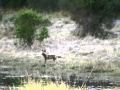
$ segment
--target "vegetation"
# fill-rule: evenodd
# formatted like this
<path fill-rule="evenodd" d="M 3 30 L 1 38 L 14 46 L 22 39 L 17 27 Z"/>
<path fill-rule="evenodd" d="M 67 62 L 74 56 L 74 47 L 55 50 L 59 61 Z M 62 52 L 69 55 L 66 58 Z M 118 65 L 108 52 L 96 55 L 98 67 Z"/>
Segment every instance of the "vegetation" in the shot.
<path fill-rule="evenodd" d="M 73 88 L 69 86 L 68 87 L 65 83 L 61 82 L 61 84 L 56 84 L 51 82 L 46 84 L 45 85 L 43 81 L 37 82 L 36 82 L 33 80 L 29 80 L 28 83 L 23 86 L 19 87 L 19 89 L 17 90 L 89 90 L 85 87 L 81 88 Z M 14 90 L 14 89 L 13 88 L 13 90 Z"/>
<path fill-rule="evenodd" d="M 30 46 L 34 43 L 33 42 L 35 35 L 36 30 L 36 26 L 40 24 L 42 25 L 45 21 L 44 22 L 43 16 L 40 15 L 36 12 L 32 10 L 26 9 L 21 11 L 20 11 L 17 17 L 15 23 L 16 31 L 15 35 L 16 33 L 16 37 L 20 39 L 20 43 L 23 43 L 24 45 L 27 44 L 25 45 Z M 41 41 L 45 38 L 47 38 L 48 32 L 47 33 L 43 33 L 41 34 L 40 39 L 42 37 Z M 44 28 L 43 28 L 42 32 L 43 32 Z M 46 31 L 48 30 L 46 29 L 45 29 Z"/>
<path fill-rule="evenodd" d="M 36 0 L 27 0 L 29 8 L 30 7 L 36 9 L 44 10 L 51 11 L 59 9 L 58 8 L 58 0 L 38 0 L 40 1 Z"/>
<path fill-rule="evenodd" d="M 120 14 L 120 0 L 38 0 L 16 0 L 18 1 L 10 0 L 2 0 L 1 2 L 1 6 L 6 7 L 21 7 L 25 6 L 31 8 L 33 8 L 39 10 L 45 10 L 50 11 L 61 10 L 61 9 L 65 11 L 66 10 L 67 10 L 71 13 L 72 17 L 72 19 L 76 21 L 78 24 L 77 35 L 81 36 L 85 36 L 89 34 L 93 36 L 105 38 L 109 33 L 104 31 L 103 26 L 107 28 L 111 28 L 113 25 L 112 23 L 114 19 L 118 18 Z M 82 30 L 79 29 L 82 24 L 83 28 Z"/>
<path fill-rule="evenodd" d="M 86 35 L 90 35 L 104 39 L 108 36 L 114 34 L 108 31 L 105 31 L 105 28 L 109 29 L 113 27 L 114 26 L 113 21 L 119 18 L 120 18 L 120 0 L 15 0 L 0 0 L 0 5 L 2 9 L 1 12 L 1 21 L 3 18 L 3 14 L 2 10 L 7 9 L 16 10 L 15 14 L 17 10 L 18 12 L 15 18 L 15 35 L 17 39 L 19 39 L 21 45 L 23 45 L 31 47 L 34 42 L 37 38 L 41 43 L 45 38 L 49 37 L 49 33 L 47 27 L 50 23 L 49 19 L 45 19 L 43 15 L 42 15 L 35 11 L 39 11 L 48 12 L 50 11 L 54 12 L 55 11 L 62 11 L 64 14 L 69 13 L 72 19 L 73 20 L 77 23 L 78 27 L 75 31 L 75 34 L 81 37 L 85 37 Z M 21 83 L 20 79 L 17 80 L 14 76 L 19 74 L 23 75 L 25 70 L 28 71 L 28 74 L 36 75 L 42 75 L 59 76 L 68 84 L 72 86 L 76 84 L 80 85 L 83 84 L 90 85 L 86 83 L 86 82 L 91 79 L 92 80 L 96 79 L 95 83 L 99 84 L 99 81 L 102 86 L 102 80 L 104 81 L 106 77 L 111 81 L 106 80 L 109 84 L 113 81 L 113 77 L 115 78 L 120 75 L 120 61 L 117 60 L 119 55 L 118 46 L 116 49 L 116 46 L 111 54 L 116 54 L 115 58 L 111 58 L 112 56 L 113 55 L 109 55 L 109 57 L 103 57 L 107 54 L 109 54 L 108 51 L 103 49 L 104 55 L 99 58 L 92 58 L 96 60 L 80 60 L 83 58 L 76 58 L 68 53 L 68 58 L 62 58 L 62 60 L 59 60 L 55 62 L 49 61 L 44 65 L 44 61 L 43 58 L 37 56 L 37 51 L 35 54 L 35 59 L 24 58 L 19 58 L 15 59 L 11 57 L 8 58 L 7 57 L 7 53 L 3 59 L 1 55 L 1 65 L 10 66 L 11 66 L 11 68 L 3 66 L 1 70 L 8 71 L 12 72 L 13 73 L 9 75 L 14 75 L 12 79 L 11 76 L 7 78 L 8 74 L 6 74 L 0 77 L 1 81 L 6 79 L 7 84 L 16 85 Z M 20 87 L 19 90 L 37 90 L 41 89 L 48 90 L 84 90 L 88 89 L 86 88 L 72 88 L 61 82 L 60 81 L 61 84 L 48 83 L 44 85 L 43 84 L 42 82 L 29 81 L 28 83 L 23 86 Z M 114 47 L 117 43 L 115 42 L 108 43 Z M 78 52 L 74 53 L 74 51 L 70 46 L 70 51 L 75 54 L 79 54 Z M 23 7 L 27 8 L 28 9 L 21 10 L 19 9 L 23 9 Z M 14 21 L 10 16 L 10 18 L 13 23 Z M 65 25 L 66 24 L 70 22 L 65 21 Z M 94 53 L 91 55 L 97 54 L 100 52 L 96 53 L 92 52 Z M 107 59 L 113 60 L 114 61 L 108 61 Z M 94 40 L 96 41 L 94 42 L 102 42 L 100 41 Z M 41 45 L 42 48 L 46 45 Z M 8 21 L 4 19 L 5 23 Z M 28 56 L 32 54 L 27 54 Z M 78 56 L 79 57 L 83 54 L 79 55 Z M 78 81 L 82 81 L 78 83 L 77 84 Z M 7 58 L 6 61 L 4 58 Z M 6 50 L 6 52 L 8 51 L 10 50 Z M 116 53 L 114 52 L 118 52 L 118 54 Z M 85 55 L 86 59 L 87 55 Z M 100 78 L 95 78 L 98 77 Z M 10 82 L 7 81 L 9 80 Z M 69 80 L 70 82 L 67 81 Z"/>
<path fill-rule="evenodd" d="M 78 26 L 79 28 L 81 24 L 83 26 L 83 30 L 80 30 L 76 33 L 81 36 L 87 36 L 85 35 L 89 34 L 93 36 L 105 38 L 108 33 L 109 32 L 104 32 L 103 28 L 102 28 L 103 26 L 107 28 L 109 28 L 113 26 L 112 21 L 113 23 L 113 20 L 117 18 L 118 16 L 119 18 L 120 12 L 119 13 L 120 5 L 120 1 L 118 0 L 114 1 L 116 0 L 66 0 L 68 1 L 66 6 L 69 6 L 69 11 L 71 12 L 72 16 L 72 18 L 80 25 Z"/>
<path fill-rule="evenodd" d="M 18 1 L 12 0 L 1 0 L 0 3 L 1 7 L 8 8 L 15 8 L 15 9 L 19 7 L 19 8 L 26 5 L 28 3 L 26 1 L 28 0 L 16 0 Z"/>
<path fill-rule="evenodd" d="M 40 42 L 42 41 L 49 36 L 48 29 L 44 27 L 43 28 L 39 34 L 38 39 Z"/>
<path fill-rule="evenodd" d="M 77 83 L 77 85 L 81 85 L 83 82 L 81 80 L 83 80 L 84 81 L 85 80 L 86 81 L 87 79 L 90 78 L 90 82 L 91 80 L 95 80 L 93 83 L 98 84 L 98 85 L 103 85 L 104 86 L 103 82 L 102 84 L 98 84 L 100 82 L 101 83 L 101 80 L 103 80 L 105 82 L 107 79 L 105 80 L 106 77 L 110 77 L 109 80 L 111 82 L 112 79 L 113 83 L 115 82 L 113 80 L 116 80 L 116 78 L 118 78 L 120 73 L 120 61 L 111 61 L 110 63 L 109 61 L 106 60 L 103 61 L 103 60 L 99 60 L 97 59 L 96 61 L 93 60 L 93 61 L 85 61 L 85 60 L 82 61 L 82 60 L 80 61 L 79 60 L 75 62 L 72 61 L 68 63 L 67 62 L 60 62 L 58 61 L 58 62 L 53 62 L 52 61 L 51 62 L 49 61 L 49 63 L 46 64 L 46 67 L 43 67 L 44 61 L 41 57 L 39 60 L 38 59 L 31 59 L 31 58 L 28 59 L 28 58 L 15 58 L 15 57 L 12 57 L 10 56 L 9 58 L 6 54 L 4 55 L 3 56 L 1 55 L 0 59 L 4 61 L 1 63 L 2 66 L 3 64 L 7 66 L 11 66 L 12 68 L 11 69 L 8 67 L 8 69 L 5 70 L 8 70 L 8 72 L 11 72 L 12 71 L 12 75 L 15 75 L 16 76 L 17 74 L 18 78 L 19 78 L 20 76 L 18 76 L 19 74 L 23 76 L 25 74 L 26 76 L 28 76 L 32 74 L 34 75 L 34 73 L 39 76 L 38 77 L 40 78 L 41 77 L 41 75 L 48 75 L 49 76 L 50 75 L 51 77 L 49 78 L 49 77 L 48 78 L 46 77 L 45 80 L 51 80 L 50 78 L 53 78 L 52 80 L 56 80 L 56 82 L 58 81 L 59 83 L 60 80 L 59 77 L 62 78 L 63 81 L 65 81 L 67 83 L 67 80 L 73 81 L 73 83 L 72 84 L 70 83 L 70 85 L 75 85 L 73 83 L 78 82 L 80 79 L 81 83 Z M 3 80 L 6 81 L 8 83 L 8 85 L 16 85 L 16 84 L 19 84 L 20 81 L 19 80 L 21 79 L 18 79 L 16 80 L 16 77 L 15 78 L 11 76 L 11 77 L 9 76 L 11 78 L 7 78 L 7 79 L 5 78 L 6 80 Z M 25 89 L 26 90 L 26 88 L 30 88 L 28 85 L 28 84 L 26 84 L 24 86 L 21 87 L 24 88 L 23 90 Z M 38 87 L 41 87 L 39 86 L 41 83 L 40 82 L 37 82 Z M 33 87 L 36 84 L 36 81 L 35 84 L 33 84 L 33 86 L 31 86 L 31 88 L 35 88 Z M 32 83 L 31 82 L 28 82 L 29 84 L 32 85 Z M 60 86 L 58 84 L 54 84 L 54 85 Z M 26 73 L 23 72 L 28 71 L 28 73 L 26 72 Z M 56 76 L 58 76 L 58 78 L 56 78 Z M 26 77 L 22 77 L 25 78 L 26 81 Z M 4 69 L 1 68 L 3 71 Z M 87 86 L 88 84 L 85 83 Z M 90 73 L 93 73 L 90 75 Z M 4 77 L 4 76 L 1 76 L 1 77 Z M 55 76 L 55 79 L 54 79 L 54 76 Z M 59 88 L 55 86 L 56 88 Z M 14 69 L 14 71 L 12 71 Z M 73 77 L 73 79 L 71 79 Z M 99 77 L 98 79 L 97 77 Z M 93 86 L 95 85 L 93 84 Z M 45 85 L 44 87 L 46 87 Z M 36 88 L 35 90 L 37 90 Z M 39 73 L 36 73 L 39 72 Z M 13 89 L 10 89 L 13 90 Z M 91 71 L 92 70 L 92 72 Z M 119 81 L 119 79 L 118 80 Z M 22 84 L 23 85 L 23 83 Z M 37 86 L 36 87 L 37 88 Z"/>

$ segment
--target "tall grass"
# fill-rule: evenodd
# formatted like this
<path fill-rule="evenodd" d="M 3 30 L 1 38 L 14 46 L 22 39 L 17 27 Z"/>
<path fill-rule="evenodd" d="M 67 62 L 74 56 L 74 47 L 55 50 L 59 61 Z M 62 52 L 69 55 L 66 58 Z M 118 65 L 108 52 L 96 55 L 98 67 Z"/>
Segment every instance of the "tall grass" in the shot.
<path fill-rule="evenodd" d="M 33 80 L 29 80 L 28 83 L 24 84 L 24 85 L 19 87 L 18 90 L 89 90 L 85 87 L 80 88 L 82 87 L 77 88 L 74 88 L 69 86 L 62 82 L 58 84 L 59 83 L 48 82 L 50 83 L 43 83 L 43 81 L 41 81 L 37 82 Z M 17 90 L 15 89 L 17 88 L 14 87 L 10 88 L 10 90 Z"/>

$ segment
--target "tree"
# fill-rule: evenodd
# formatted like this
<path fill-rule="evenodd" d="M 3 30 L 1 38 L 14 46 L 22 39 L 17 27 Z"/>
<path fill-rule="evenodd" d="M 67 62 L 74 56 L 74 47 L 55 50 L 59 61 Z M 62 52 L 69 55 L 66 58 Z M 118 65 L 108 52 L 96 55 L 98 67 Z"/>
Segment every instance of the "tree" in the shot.
<path fill-rule="evenodd" d="M 58 8 L 58 0 L 27 0 L 29 7 L 30 7 L 37 9 L 50 11 L 48 10 L 57 10 Z"/>
<path fill-rule="evenodd" d="M 45 27 L 47 24 L 46 20 L 49 21 L 47 19 L 43 19 L 43 16 L 40 15 L 36 12 L 32 10 L 26 9 L 21 11 L 20 11 L 17 17 L 16 16 L 15 26 L 16 28 L 15 33 L 16 37 L 20 39 L 20 43 L 25 44 L 23 45 L 31 46 L 33 43 L 34 37 L 35 39 L 36 25 L 37 27 L 40 23 L 40 25 Z M 47 37 L 43 37 L 42 41 L 44 38 L 48 38 Z M 45 33 L 41 34 L 44 35 L 44 34 Z"/>
<path fill-rule="evenodd" d="M 8 8 L 16 8 L 24 6 L 27 4 L 27 0 L 2 0 L 1 2 L 1 6 Z"/>
<path fill-rule="evenodd" d="M 67 1 L 66 5 L 63 6 L 67 6 L 69 11 L 71 12 L 72 18 L 74 20 L 78 23 L 79 27 L 80 27 L 81 24 L 83 26 L 83 30 L 78 29 L 77 34 L 81 36 L 85 36 L 89 34 L 93 36 L 105 38 L 108 34 L 108 32 L 105 32 L 102 27 L 103 25 L 107 28 L 110 28 L 113 24 L 112 25 L 113 20 L 119 17 L 120 13 L 120 0 L 65 0 Z"/>

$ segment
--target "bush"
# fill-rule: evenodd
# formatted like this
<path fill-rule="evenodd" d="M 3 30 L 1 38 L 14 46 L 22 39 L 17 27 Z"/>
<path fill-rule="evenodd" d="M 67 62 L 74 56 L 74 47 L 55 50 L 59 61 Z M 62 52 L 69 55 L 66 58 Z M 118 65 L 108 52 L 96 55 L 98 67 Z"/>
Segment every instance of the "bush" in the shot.
<path fill-rule="evenodd" d="M 77 35 L 83 36 L 90 35 L 97 37 L 106 38 L 107 35 L 109 35 L 108 31 L 107 34 L 102 27 L 103 25 L 107 28 L 109 29 L 109 28 L 113 26 L 113 20 L 116 20 L 114 19 L 119 18 L 120 14 L 119 9 L 120 11 L 120 0 L 66 0 L 62 3 L 66 5 L 62 5 L 69 10 L 67 11 L 70 11 L 72 16 L 72 19 L 76 21 L 79 25 L 77 31 L 78 29 Z M 81 30 L 79 29 L 81 25 L 83 26 L 83 30 Z"/>
<path fill-rule="evenodd" d="M 15 35 L 16 33 L 16 37 L 20 39 L 20 43 L 25 44 L 23 45 L 31 46 L 33 43 L 34 37 L 35 39 L 36 25 L 37 27 L 40 23 L 42 27 L 42 23 L 44 23 L 44 21 L 43 17 L 36 12 L 32 10 L 26 9 L 25 10 L 21 10 L 18 14 L 18 16 L 16 18 L 15 24 L 16 30 Z"/>
<path fill-rule="evenodd" d="M 43 27 L 42 31 L 40 32 L 38 36 L 38 40 L 41 42 L 42 41 L 46 38 L 49 37 L 48 30 L 46 27 Z"/>

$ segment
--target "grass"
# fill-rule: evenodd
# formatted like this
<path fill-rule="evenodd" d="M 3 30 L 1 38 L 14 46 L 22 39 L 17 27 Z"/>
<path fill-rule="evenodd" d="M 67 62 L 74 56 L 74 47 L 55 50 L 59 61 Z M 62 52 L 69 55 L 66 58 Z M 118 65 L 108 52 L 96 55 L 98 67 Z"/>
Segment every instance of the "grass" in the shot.
<path fill-rule="evenodd" d="M 24 84 L 24 85 L 19 87 L 18 90 L 89 90 L 84 86 L 85 87 L 74 88 L 69 86 L 62 82 L 59 84 L 58 83 L 56 84 L 51 82 L 47 83 L 43 82 L 44 81 L 39 81 L 37 82 L 33 80 L 29 80 L 28 83 Z M 10 90 L 16 90 L 15 87 L 11 87 L 13 88 L 10 88 Z"/>
<path fill-rule="evenodd" d="M 96 60 L 92 60 L 90 61 L 83 61 L 72 63 L 67 65 L 68 67 L 68 69 L 73 70 L 79 70 L 81 72 L 92 72 L 90 71 L 94 68 L 93 72 L 97 73 L 101 73 L 102 71 L 102 73 L 107 72 L 105 73 L 109 72 L 113 72 L 113 73 L 117 71 L 118 72 L 120 68 L 119 63 L 120 65 L 120 62 L 118 61 L 110 61 Z"/>
<path fill-rule="evenodd" d="M 24 69 L 31 70 L 39 70 L 39 72 L 41 72 L 45 71 L 46 73 L 49 72 L 47 73 L 51 72 L 51 76 L 53 74 L 54 76 L 54 74 L 58 75 L 67 73 L 72 72 L 76 73 L 76 74 L 88 72 L 92 72 L 90 71 L 94 68 L 93 72 L 96 73 L 111 73 L 109 72 L 113 73 L 120 72 L 120 61 L 116 61 L 100 60 L 92 60 L 86 61 L 82 60 L 78 61 L 77 60 L 73 62 L 74 61 L 66 62 L 58 62 L 48 61 L 45 68 L 44 66 L 43 68 L 44 60 L 40 60 L 39 62 L 39 60 L 24 58 L 13 58 L 6 55 L 4 55 L 0 54 L 0 60 L 2 60 L 1 66 L 2 64 L 11 66 L 15 68 L 20 68 L 22 70 L 26 70 Z"/>
<path fill-rule="evenodd" d="M 84 78 L 86 75 L 88 78 L 89 72 L 90 74 L 92 69 L 92 73 L 96 73 L 91 76 L 94 78 L 96 78 L 98 74 L 98 76 L 101 76 L 100 79 L 104 80 L 104 77 L 106 80 L 106 76 L 111 76 L 110 80 L 111 79 L 115 77 L 115 78 L 120 76 L 120 61 L 118 60 L 113 61 L 112 58 L 108 57 L 111 61 L 108 61 L 107 58 L 103 60 L 102 61 L 100 57 L 100 59 L 95 57 L 94 60 L 80 60 L 83 58 L 76 58 L 75 56 L 69 55 L 68 58 L 64 58 L 66 59 L 62 62 L 55 61 L 57 62 L 49 61 L 47 62 L 46 67 L 43 67 L 43 64 L 44 60 L 40 58 L 39 57 L 40 61 L 35 59 L 21 58 L 14 58 L 10 56 L 6 55 L 1 55 L 0 53 L 0 65 L 11 66 L 13 67 L 12 73 L 13 75 L 16 74 L 20 73 L 21 74 L 26 74 L 25 71 L 28 71 L 28 74 L 34 73 L 37 74 L 37 72 L 41 74 L 46 74 L 52 76 L 52 75 L 57 76 L 67 76 L 65 77 L 66 79 L 68 74 L 68 76 L 71 74 L 75 74 Z M 34 80 L 30 80 L 30 81 L 19 88 L 19 90 L 87 90 L 87 88 L 72 88 L 68 86 L 64 83 L 63 82 L 60 84 L 56 84 L 51 82 L 46 85 L 44 85 L 40 82 L 35 82 Z M 110 47 L 112 46 L 106 47 L 105 46 L 105 49 L 103 45 L 104 50 L 103 53 L 103 54 L 107 55 L 107 54 L 113 57 L 119 57 L 120 55 L 119 49 L 115 49 L 115 47 Z M 43 15 L 51 19 L 56 17 L 59 19 L 61 19 L 61 17 L 69 17 L 69 13 L 61 11 L 61 12 L 57 13 L 59 12 L 52 13 L 54 12 L 49 13 L 49 16 L 48 13 L 43 13 Z M 5 14 L 3 18 L 5 17 L 9 17 L 7 18 L 4 19 L 7 20 L 9 19 L 12 20 L 12 19 L 16 13 L 16 12 L 12 15 L 11 16 L 11 12 L 6 12 L 8 13 L 3 13 Z M 66 19 L 64 22 L 65 23 L 69 23 Z M 2 31 L 0 37 L 2 38 Z M 120 89 L 113 89 L 116 90 L 120 90 Z M 84 73 L 83 75 L 80 73 Z M 10 88 L 13 90 L 16 90 L 14 89 Z M 101 56 L 103 55 L 101 54 L 100 54 Z M 114 41 L 113 44 L 114 46 Z M 69 61 L 71 62 L 66 62 Z M 99 56 L 98 54 L 97 56 Z M 119 80 L 118 78 L 117 80 Z M 116 81 L 115 79 L 114 81 Z M 104 58 L 104 55 L 103 56 Z"/>
<path fill-rule="evenodd" d="M 6 56 L 1 54 L 0 57 L 1 63 L 0 65 L 11 66 L 13 67 L 12 74 L 14 75 L 18 75 L 20 73 L 22 75 L 26 75 L 26 70 L 28 73 L 28 75 L 34 74 L 38 76 L 40 75 L 44 75 L 55 76 L 61 77 L 66 80 L 68 80 L 72 74 L 74 74 L 78 77 L 76 77 L 78 80 L 80 76 L 83 81 L 85 81 L 82 79 L 87 79 L 87 77 L 93 78 L 94 81 L 94 78 L 96 82 L 99 82 L 101 80 L 108 79 L 106 78 L 111 77 L 110 80 L 116 81 L 116 75 L 118 78 L 120 74 L 120 61 L 111 61 L 105 60 L 107 61 L 99 60 L 94 60 L 88 61 L 82 60 L 78 61 L 76 60 L 73 62 L 61 62 L 55 61 L 57 62 L 49 61 L 47 62 L 46 67 L 43 67 L 44 62 L 45 61 L 41 59 L 39 62 L 39 60 L 23 58 L 14 58 Z M 29 83 L 37 83 L 35 84 L 40 85 L 40 82 L 29 81 L 29 82 L 22 87 L 20 88 L 27 88 L 27 85 L 31 85 L 31 87 L 33 86 Z M 47 87 L 51 85 L 54 85 L 54 83 L 50 83 L 43 87 Z M 55 84 L 56 86 L 54 87 L 60 86 L 61 89 L 61 84 L 60 85 L 56 84 Z M 82 90 L 78 88 L 77 88 L 71 90 Z M 63 84 L 65 83 L 62 83 L 62 85 L 66 86 L 66 88 L 68 88 L 69 87 Z M 92 74 L 90 74 L 91 72 L 92 69 Z M 117 79 L 118 82 L 120 80 L 118 79 Z M 69 90 L 70 89 L 65 89 L 65 90 Z M 25 90 L 27 89 L 22 89 Z M 11 72 L 10 70 L 9 72 Z M 59 90 L 58 88 L 57 90 Z"/>

